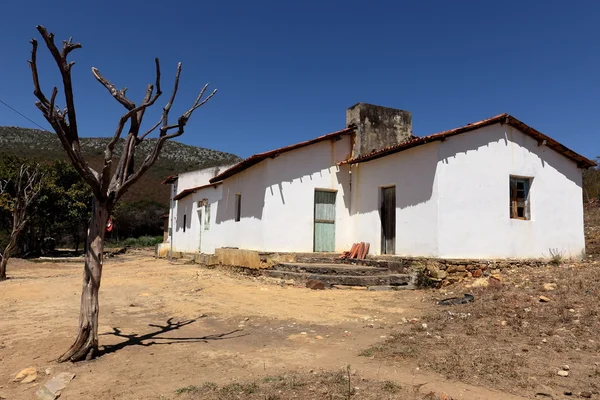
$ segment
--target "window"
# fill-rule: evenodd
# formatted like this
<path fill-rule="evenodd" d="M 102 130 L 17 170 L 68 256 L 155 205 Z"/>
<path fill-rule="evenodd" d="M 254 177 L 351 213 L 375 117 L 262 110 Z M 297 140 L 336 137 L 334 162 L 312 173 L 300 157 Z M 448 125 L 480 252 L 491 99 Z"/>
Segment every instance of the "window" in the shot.
<path fill-rule="evenodd" d="M 209 230 L 210 226 L 210 212 L 211 208 L 209 203 L 206 203 L 205 206 L 205 214 L 204 228 L 205 230 Z"/>
<path fill-rule="evenodd" d="M 183 218 L 183 231 L 185 234 L 186 228 L 186 215 L 184 215 Z"/>
<path fill-rule="evenodd" d="M 510 180 L 510 218 L 513 219 L 530 220 L 530 205 L 529 192 L 531 184 L 531 178 L 511 177 Z"/>
<path fill-rule="evenodd" d="M 205 198 L 200 201 L 197 202 L 197 208 L 198 218 L 200 229 L 201 229 L 203 221 L 202 220 L 202 216 L 204 212 L 204 230 L 209 230 L 210 228 L 210 205 L 207 198 Z"/>
<path fill-rule="evenodd" d="M 241 194 L 236 194 L 235 201 L 235 222 L 240 221 L 241 217 Z"/>

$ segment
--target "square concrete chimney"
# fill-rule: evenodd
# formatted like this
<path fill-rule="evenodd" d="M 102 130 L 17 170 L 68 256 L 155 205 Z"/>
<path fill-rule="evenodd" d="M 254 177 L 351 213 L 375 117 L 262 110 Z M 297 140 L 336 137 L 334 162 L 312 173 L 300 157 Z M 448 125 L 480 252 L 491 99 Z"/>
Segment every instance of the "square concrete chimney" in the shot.
<path fill-rule="evenodd" d="M 364 103 L 359 103 L 347 109 L 346 114 L 346 127 L 353 126 L 357 127 L 356 134 L 356 138 L 353 151 L 353 157 L 365 155 L 377 150 L 402 143 L 406 142 L 412 138 L 412 121 L 411 112 Z"/>

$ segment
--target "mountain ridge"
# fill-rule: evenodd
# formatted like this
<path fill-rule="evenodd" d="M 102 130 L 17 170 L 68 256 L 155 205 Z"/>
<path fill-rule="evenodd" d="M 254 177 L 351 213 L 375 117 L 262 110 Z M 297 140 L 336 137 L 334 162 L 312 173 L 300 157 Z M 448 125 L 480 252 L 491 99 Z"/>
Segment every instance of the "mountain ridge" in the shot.
<path fill-rule="evenodd" d="M 169 186 L 159 184 L 167 176 L 199 169 L 239 162 L 241 158 L 233 154 L 205 148 L 188 145 L 170 140 L 165 143 L 157 162 L 146 173 L 124 196 L 124 201 L 154 200 L 168 207 L 169 195 Z M 13 154 L 43 162 L 50 162 L 56 160 L 67 160 L 67 156 L 56 134 L 39 129 L 35 129 L 12 126 L 0 126 L 0 153 Z M 102 137 L 88 138 L 82 137 L 80 141 L 82 151 L 86 160 L 92 168 L 99 168 L 103 163 L 104 150 L 111 137 Z M 135 165 L 139 165 L 152 149 L 158 139 L 146 139 L 136 149 Z M 120 157 L 124 139 L 121 138 L 115 147 L 114 158 Z"/>

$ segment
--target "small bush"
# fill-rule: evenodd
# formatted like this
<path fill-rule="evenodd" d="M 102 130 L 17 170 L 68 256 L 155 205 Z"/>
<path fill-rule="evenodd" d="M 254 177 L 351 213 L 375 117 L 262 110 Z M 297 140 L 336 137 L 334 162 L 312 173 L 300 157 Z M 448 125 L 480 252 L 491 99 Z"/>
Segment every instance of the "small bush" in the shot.
<path fill-rule="evenodd" d="M 395 393 L 401 390 L 401 386 L 391 381 L 384 381 L 382 385 L 382 389 L 387 392 L 391 393 Z"/>
<path fill-rule="evenodd" d="M 128 238 L 123 241 L 123 245 L 129 247 L 152 247 L 163 242 L 163 237 L 159 236 L 154 237 L 152 236 L 143 236 L 138 238 Z"/>
<path fill-rule="evenodd" d="M 550 257 L 551 255 L 549 263 L 552 265 L 556 266 L 560 266 L 565 260 L 564 259 L 564 252 L 562 252 L 557 249 L 549 249 Z"/>
<path fill-rule="evenodd" d="M 205 382 L 204 384 L 203 382 L 202 388 L 208 390 L 214 390 L 218 389 L 218 385 L 216 383 L 212 382 Z"/>
<path fill-rule="evenodd" d="M 195 393 L 199 392 L 200 388 L 197 386 L 192 385 L 184 387 L 183 387 L 176 390 L 175 391 L 176 394 L 191 393 Z"/>

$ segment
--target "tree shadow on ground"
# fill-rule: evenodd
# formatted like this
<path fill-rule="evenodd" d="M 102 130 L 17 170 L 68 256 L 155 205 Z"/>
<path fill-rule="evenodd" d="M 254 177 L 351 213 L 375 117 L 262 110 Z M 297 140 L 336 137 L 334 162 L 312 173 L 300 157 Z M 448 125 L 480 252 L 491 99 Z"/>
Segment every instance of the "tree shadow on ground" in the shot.
<path fill-rule="evenodd" d="M 129 346 L 141 346 L 148 347 L 154 345 L 168 345 L 180 343 L 191 343 L 198 342 L 207 343 L 213 340 L 221 340 L 238 338 L 248 335 L 247 333 L 234 335 L 242 330 L 236 329 L 225 333 L 210 335 L 199 337 L 159 337 L 159 335 L 174 331 L 191 324 L 197 321 L 200 317 L 198 318 L 183 321 L 173 322 L 173 318 L 169 318 L 164 325 L 151 324 L 147 325 L 158 329 L 155 331 L 140 335 L 136 334 L 123 334 L 119 328 L 112 327 L 113 332 L 105 333 L 100 335 L 113 335 L 128 340 L 112 345 L 106 345 L 102 347 L 99 352 L 99 356 L 113 353 Z"/>

